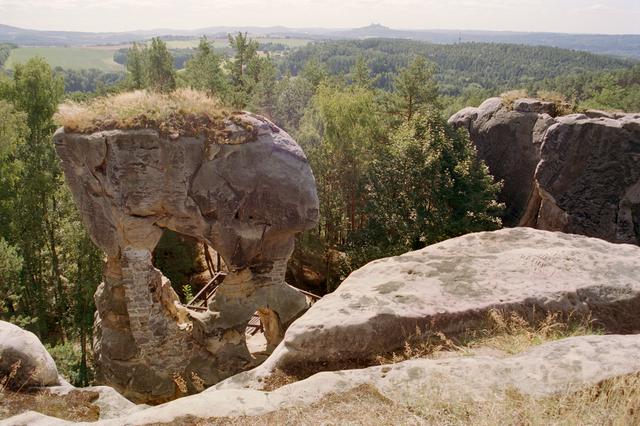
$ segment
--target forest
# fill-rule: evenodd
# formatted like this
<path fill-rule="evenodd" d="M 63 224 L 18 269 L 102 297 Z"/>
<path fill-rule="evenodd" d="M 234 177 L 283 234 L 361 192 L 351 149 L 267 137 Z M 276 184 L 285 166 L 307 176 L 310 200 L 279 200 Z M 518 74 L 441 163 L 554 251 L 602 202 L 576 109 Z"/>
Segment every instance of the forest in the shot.
<path fill-rule="evenodd" d="M 86 385 L 92 382 L 90 347 L 94 309 L 93 294 L 100 279 L 103 258 L 86 234 L 62 174 L 51 142 L 59 103 L 66 99 L 78 101 L 133 90 L 168 92 L 184 86 L 202 91 L 231 107 L 263 114 L 291 134 L 305 150 L 316 178 L 321 207 L 319 228 L 300 236 L 294 257 L 321 269 L 325 279 L 313 290 L 322 294 L 332 291 L 351 271 L 376 258 L 398 254 L 469 232 L 501 228 L 502 205 L 495 201 L 500 187 L 477 156 L 467 134 L 448 125 L 447 117 L 461 107 L 473 105 L 508 90 L 519 89 L 571 103 L 573 109 L 594 108 L 640 111 L 640 66 L 634 61 L 546 47 L 471 43 L 439 45 L 403 40 L 373 40 L 315 43 L 272 56 L 246 34 L 229 35 L 227 50 L 216 50 L 205 37 L 187 56 L 174 55 L 163 40 L 155 37 L 150 44 L 135 44 L 119 57 L 127 67 L 125 74 L 89 70 L 77 71 L 52 68 L 38 57 L 18 66 L 8 75 L 0 74 L 0 293 L 0 317 L 35 332 L 49 347 L 61 370 L 73 384 Z M 174 271 L 163 270 L 183 297 L 191 290 L 188 274 L 197 260 L 187 256 Z M 168 237 L 159 246 L 164 258 L 191 252 L 182 240 Z M 0 45 L 0 65 L 7 56 L 11 46 Z M 284 50 L 275 44 L 266 50 Z"/>

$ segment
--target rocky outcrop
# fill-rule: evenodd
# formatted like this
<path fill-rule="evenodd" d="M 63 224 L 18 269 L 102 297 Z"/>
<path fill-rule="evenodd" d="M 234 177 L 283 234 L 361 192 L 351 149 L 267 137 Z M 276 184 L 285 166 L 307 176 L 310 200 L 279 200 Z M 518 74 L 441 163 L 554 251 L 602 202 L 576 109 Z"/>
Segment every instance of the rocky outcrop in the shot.
<path fill-rule="evenodd" d="M 377 260 L 352 273 L 337 290 L 317 302 L 308 312 L 289 327 L 281 344 L 258 369 L 246 374 L 265 375 L 276 369 L 298 371 L 301 367 L 325 369 L 327 365 L 339 365 L 346 360 L 365 360 L 401 348 L 419 327 L 425 336 L 438 331 L 451 335 L 480 326 L 491 309 L 519 312 L 524 318 L 530 318 L 535 313 L 556 312 L 575 316 L 588 315 L 597 323 L 614 332 L 632 332 L 640 330 L 640 319 L 637 315 L 640 305 L 640 248 L 632 245 L 614 244 L 595 238 L 523 228 L 509 228 L 497 231 L 469 234 L 395 257 Z"/>
<path fill-rule="evenodd" d="M 184 381 L 190 393 L 203 385 L 208 386 L 252 366 L 253 361 L 245 343 L 245 329 L 248 321 L 257 310 L 274 323 L 266 325 L 274 339 L 307 308 L 306 297 L 284 282 L 286 263 L 293 249 L 295 234 L 314 227 L 318 217 L 318 200 L 313 176 L 303 152 L 287 134 L 265 119 L 246 113 L 226 118 L 220 140 L 164 134 L 154 129 L 98 131 L 90 134 L 67 133 L 61 128 L 53 138 L 67 180 L 91 238 L 107 255 L 104 278 L 95 295 L 97 309 L 94 348 L 99 379 L 135 401 L 156 403 L 171 399 L 180 392 L 176 381 Z M 153 266 L 151 254 L 165 228 L 204 241 L 220 253 L 230 272 L 204 312 L 189 311 L 181 305 L 168 280 Z"/>
<path fill-rule="evenodd" d="M 452 403 L 472 401 L 491 402 L 504 397 L 507 393 L 538 397 L 570 392 L 616 377 L 640 372 L 640 335 L 625 336 L 613 335 L 575 337 L 542 345 L 521 354 L 506 358 L 487 356 L 470 356 L 442 359 L 419 359 L 363 369 L 320 373 L 309 378 L 280 388 L 272 392 L 245 389 L 242 381 L 235 377 L 217 387 L 198 394 L 117 418 L 96 423 L 102 426 L 113 425 L 176 424 L 206 423 L 207 418 L 237 418 L 238 423 L 248 420 L 242 416 L 257 416 L 282 409 L 309 405 L 332 393 L 346 393 L 363 384 L 369 385 L 391 400 L 410 407 L 423 407 L 425 401 Z M 7 420 L 7 425 L 69 425 L 74 423 L 48 417 L 32 411 Z"/>
<path fill-rule="evenodd" d="M 59 385 L 59 378 L 55 362 L 40 341 L 34 334 L 8 322 L 0 321 L 0 379 L 6 379 L 6 384 L 9 388 L 26 389 L 37 387 Z"/>
<path fill-rule="evenodd" d="M 494 177 L 505 184 L 499 199 L 507 206 L 504 222 L 507 226 L 523 225 L 541 229 L 574 233 L 605 239 L 612 242 L 640 244 L 640 114 L 609 113 L 595 110 L 580 114 L 557 116 L 554 104 L 533 99 L 520 99 L 507 107 L 499 97 L 486 100 L 479 108 L 465 108 L 450 118 L 449 123 L 468 129 L 472 140 L 477 148 L 479 157 L 485 161 Z"/>

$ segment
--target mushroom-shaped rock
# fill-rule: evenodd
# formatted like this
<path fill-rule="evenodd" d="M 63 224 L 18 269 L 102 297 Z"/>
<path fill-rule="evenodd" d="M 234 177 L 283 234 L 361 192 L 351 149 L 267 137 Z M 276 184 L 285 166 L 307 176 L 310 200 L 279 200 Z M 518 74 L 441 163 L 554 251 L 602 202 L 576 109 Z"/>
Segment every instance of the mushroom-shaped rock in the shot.
<path fill-rule="evenodd" d="M 91 238 L 107 255 L 104 278 L 95 295 L 97 309 L 94 348 L 99 379 L 135 401 L 156 403 L 171 399 L 181 391 L 175 382 L 184 381 L 190 393 L 250 367 L 253 361 L 246 345 L 244 328 L 256 310 L 275 323 L 265 327 L 273 332 L 266 336 L 272 346 L 276 345 L 285 327 L 308 307 L 305 296 L 284 282 L 286 263 L 293 250 L 295 235 L 317 225 L 318 201 L 314 178 L 304 153 L 291 137 L 264 118 L 248 113 L 210 113 L 205 109 L 200 115 L 178 113 L 147 124 L 145 129 L 126 129 L 116 120 L 102 118 L 85 126 L 69 125 L 60 129 L 54 137 L 57 153 L 62 160 L 65 176 Z M 152 265 L 152 252 L 165 228 L 201 240 L 216 249 L 230 270 L 203 313 L 192 311 L 181 305 L 168 280 Z M 159 102 L 174 102 L 171 97 L 162 97 Z"/>
<path fill-rule="evenodd" d="M 33 387 L 50 386 L 60 384 L 56 365 L 53 359 L 36 336 L 32 333 L 8 322 L 0 321 L 0 377 L 8 378 L 7 385 L 11 387 L 27 389 Z"/>

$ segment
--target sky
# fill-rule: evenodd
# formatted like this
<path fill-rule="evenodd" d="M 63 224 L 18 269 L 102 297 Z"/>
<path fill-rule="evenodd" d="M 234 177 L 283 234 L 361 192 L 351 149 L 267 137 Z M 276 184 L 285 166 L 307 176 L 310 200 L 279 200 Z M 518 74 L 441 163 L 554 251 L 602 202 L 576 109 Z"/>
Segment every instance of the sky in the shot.
<path fill-rule="evenodd" d="M 280 25 L 296 28 L 314 27 L 337 28 L 354 28 L 376 23 L 398 29 L 463 29 L 562 32 L 575 33 L 640 34 L 640 0 L 0 0 L 0 23 L 31 29 L 85 31 L 121 31 L 162 28 L 193 29 L 214 26 L 271 26 Z"/>

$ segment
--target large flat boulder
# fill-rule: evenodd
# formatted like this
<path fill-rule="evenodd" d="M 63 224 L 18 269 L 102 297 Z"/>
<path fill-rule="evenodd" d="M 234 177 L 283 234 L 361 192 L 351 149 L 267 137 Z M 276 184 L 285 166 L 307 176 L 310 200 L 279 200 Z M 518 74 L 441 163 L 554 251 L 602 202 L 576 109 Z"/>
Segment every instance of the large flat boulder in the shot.
<path fill-rule="evenodd" d="M 336 291 L 317 302 L 309 311 L 290 326 L 281 344 L 263 365 L 265 369 L 292 369 L 312 363 L 329 364 L 350 359 L 365 359 L 400 348 L 416 328 L 454 334 L 481 323 L 490 309 L 500 309 L 519 312 L 527 319 L 534 311 L 591 315 L 593 320 L 614 332 L 630 332 L 640 330 L 640 270 L 640 248 L 632 245 L 614 244 L 598 239 L 575 235 L 524 228 L 513 228 L 466 235 L 399 256 L 373 261 L 350 275 Z"/>
<path fill-rule="evenodd" d="M 0 321 L 0 379 L 13 376 L 7 383 L 10 388 L 27 389 L 34 387 L 51 386 L 60 384 L 56 364 L 36 335 L 8 322 Z"/>

